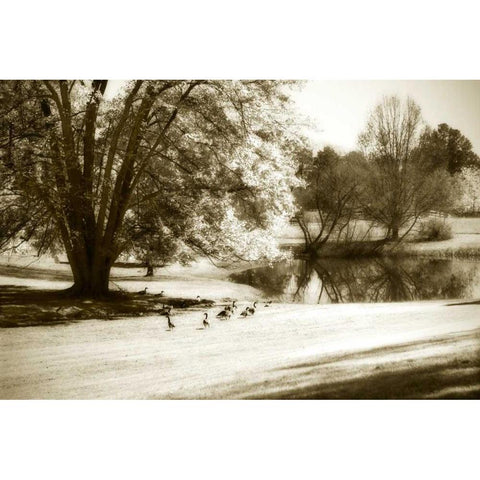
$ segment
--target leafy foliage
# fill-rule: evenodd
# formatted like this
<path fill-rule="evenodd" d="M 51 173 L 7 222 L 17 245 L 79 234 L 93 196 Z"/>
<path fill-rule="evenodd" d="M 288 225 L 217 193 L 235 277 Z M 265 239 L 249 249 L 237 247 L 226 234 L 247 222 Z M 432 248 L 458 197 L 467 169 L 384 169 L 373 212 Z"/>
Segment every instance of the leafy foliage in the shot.
<path fill-rule="evenodd" d="M 178 252 L 178 242 L 213 258 L 270 258 L 278 253 L 272 245 L 274 235 L 293 213 L 292 187 L 297 186 L 295 162 L 291 154 L 297 139 L 289 131 L 288 103 L 285 81 L 128 81 L 115 98 L 109 100 L 104 96 L 107 80 L 90 81 L 6 81 L 0 83 L 0 152 L 2 164 L 2 194 L 12 196 L 4 208 L 19 221 L 9 229 L 3 228 L 5 237 L 11 237 L 29 226 L 36 232 L 35 222 L 51 225 L 50 239 L 60 238 L 73 271 L 76 290 L 86 294 L 107 291 L 110 266 L 120 254 L 130 248 L 152 249 L 164 257 Z M 28 220 L 22 208 L 28 205 Z"/>
<path fill-rule="evenodd" d="M 421 157 L 423 162 L 427 162 L 431 164 L 432 168 L 446 170 L 451 174 L 459 173 L 463 168 L 474 167 L 480 167 L 480 158 L 473 152 L 471 142 L 457 129 L 455 129 L 444 123 L 442 123 L 434 130 L 427 128 L 420 137 L 417 154 Z"/>
<path fill-rule="evenodd" d="M 463 214 L 467 213 L 474 214 L 480 211 L 480 167 L 463 167 L 454 177 L 456 182 L 457 194 L 455 202 L 455 208 L 459 213 Z"/>

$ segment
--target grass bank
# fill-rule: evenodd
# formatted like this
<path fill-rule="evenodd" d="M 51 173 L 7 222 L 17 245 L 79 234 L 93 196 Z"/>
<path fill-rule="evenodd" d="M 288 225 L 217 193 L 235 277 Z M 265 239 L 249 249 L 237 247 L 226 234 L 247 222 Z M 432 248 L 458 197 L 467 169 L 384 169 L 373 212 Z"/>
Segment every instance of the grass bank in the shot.
<path fill-rule="evenodd" d="M 474 217 L 447 217 L 446 222 L 450 225 L 453 235 L 452 239 L 431 242 L 423 241 L 417 241 L 413 232 L 400 243 L 391 242 L 387 243 L 383 242 L 379 233 L 368 240 L 362 241 L 356 241 L 346 244 L 327 243 L 318 253 L 318 257 L 343 258 L 377 256 L 385 255 L 390 256 L 420 256 L 442 258 L 469 258 L 476 259 L 480 258 L 480 218 Z M 299 226 L 291 225 L 280 240 L 280 244 L 285 248 L 289 248 L 296 252 L 300 252 L 303 247 L 303 236 Z"/>

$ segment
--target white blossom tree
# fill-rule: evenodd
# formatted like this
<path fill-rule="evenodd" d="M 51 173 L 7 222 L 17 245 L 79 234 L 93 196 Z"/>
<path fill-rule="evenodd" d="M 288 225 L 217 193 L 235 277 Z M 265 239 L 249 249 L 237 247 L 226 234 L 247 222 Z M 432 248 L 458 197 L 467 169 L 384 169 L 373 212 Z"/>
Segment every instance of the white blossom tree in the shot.
<path fill-rule="evenodd" d="M 475 213 L 480 211 L 480 169 L 476 167 L 464 167 L 454 176 L 457 183 L 458 193 L 455 204 L 457 210 L 463 213 Z"/>

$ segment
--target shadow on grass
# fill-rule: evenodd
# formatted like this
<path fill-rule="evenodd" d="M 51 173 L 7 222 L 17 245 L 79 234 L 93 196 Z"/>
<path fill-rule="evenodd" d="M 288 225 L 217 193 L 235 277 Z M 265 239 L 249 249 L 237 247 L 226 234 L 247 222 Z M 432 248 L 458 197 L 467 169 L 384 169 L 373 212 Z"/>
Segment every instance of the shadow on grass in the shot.
<path fill-rule="evenodd" d="M 58 271 L 36 268 L 30 266 L 26 267 L 21 267 L 9 265 L 0 265 L 0 275 L 4 276 L 20 278 L 45 280 L 54 281 L 71 281 L 74 280 L 70 271 Z"/>
<path fill-rule="evenodd" d="M 333 365 L 339 362 L 352 362 L 370 358 L 378 357 L 385 355 L 404 353 L 410 351 L 420 350 L 428 347 L 446 345 L 452 342 L 452 338 L 457 342 L 467 340 L 473 337 L 477 338 L 480 350 L 480 329 L 461 332 L 451 336 L 439 337 L 433 337 L 427 341 L 421 340 L 405 343 L 380 347 L 343 354 L 329 355 L 317 361 L 307 362 L 282 367 L 278 370 L 286 371 L 290 370 L 312 368 L 324 366 Z"/>
<path fill-rule="evenodd" d="M 138 317 L 158 314 L 163 304 L 171 305 L 175 309 L 185 309 L 195 307 L 203 309 L 214 304 L 211 300 L 204 300 L 198 301 L 187 298 L 178 298 L 160 297 L 153 295 L 143 295 L 114 292 L 107 298 L 96 300 L 77 298 L 66 295 L 65 291 L 33 289 L 14 285 L 0 286 L 0 328 L 55 325 L 90 319 L 111 320 L 126 317 Z M 165 319 L 159 315 L 159 319 Z"/>
<path fill-rule="evenodd" d="M 472 300 L 474 301 L 461 302 L 448 304 L 445 306 L 455 306 L 472 305 L 480 305 L 480 300 Z"/>
<path fill-rule="evenodd" d="M 333 355 L 315 361 L 293 364 L 274 371 L 286 373 L 284 377 L 261 383 L 248 385 L 240 395 L 244 398 L 259 399 L 408 399 L 449 398 L 480 399 L 480 329 L 477 330 L 420 341 L 340 355 Z M 445 354 L 417 359 L 398 360 L 384 364 L 374 364 L 375 358 L 380 358 L 384 355 L 418 351 L 437 346 L 440 353 L 442 348 L 456 343 L 459 347 L 453 352 L 450 348 Z M 366 367 L 360 360 L 372 360 Z"/>

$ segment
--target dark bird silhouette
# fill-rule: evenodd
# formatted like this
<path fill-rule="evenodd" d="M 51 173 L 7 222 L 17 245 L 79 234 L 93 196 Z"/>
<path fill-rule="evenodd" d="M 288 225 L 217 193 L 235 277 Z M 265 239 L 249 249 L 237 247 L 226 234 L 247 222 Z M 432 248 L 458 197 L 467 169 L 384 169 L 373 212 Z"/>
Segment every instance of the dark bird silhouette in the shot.
<path fill-rule="evenodd" d="M 171 321 L 170 317 L 168 314 L 166 315 L 168 323 L 168 327 L 171 331 L 172 328 L 175 328 L 175 326 Z"/>
<path fill-rule="evenodd" d="M 248 314 L 253 315 L 254 315 L 254 314 L 256 310 L 257 302 L 254 302 L 253 305 L 253 307 L 247 307 L 247 310 Z"/>
<path fill-rule="evenodd" d="M 144 290 L 138 291 L 137 294 L 142 295 L 146 295 L 147 293 L 147 291 L 148 287 L 145 287 Z"/>
<path fill-rule="evenodd" d="M 222 319 L 226 319 L 230 318 L 231 314 L 231 312 L 226 308 L 216 315 L 216 317 Z"/>
<path fill-rule="evenodd" d="M 204 328 L 210 327 L 210 325 L 208 321 L 207 322 L 208 315 L 209 314 L 205 312 L 204 314 L 205 316 L 203 320 L 203 324 Z"/>
<path fill-rule="evenodd" d="M 244 310 L 239 314 L 243 317 L 247 317 L 249 313 L 248 312 L 248 308 L 244 308 L 246 309 Z"/>
<path fill-rule="evenodd" d="M 233 301 L 231 307 L 230 305 L 225 307 L 225 310 L 230 312 L 234 312 L 234 311 L 237 307 L 236 305 L 236 301 Z"/>
<path fill-rule="evenodd" d="M 264 307 L 270 307 L 271 303 L 272 305 L 272 300 L 269 300 L 269 301 L 265 303 Z"/>
<path fill-rule="evenodd" d="M 169 315 L 172 309 L 172 306 L 165 306 L 163 303 L 162 308 L 158 313 L 163 316 Z"/>

